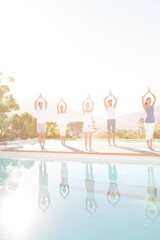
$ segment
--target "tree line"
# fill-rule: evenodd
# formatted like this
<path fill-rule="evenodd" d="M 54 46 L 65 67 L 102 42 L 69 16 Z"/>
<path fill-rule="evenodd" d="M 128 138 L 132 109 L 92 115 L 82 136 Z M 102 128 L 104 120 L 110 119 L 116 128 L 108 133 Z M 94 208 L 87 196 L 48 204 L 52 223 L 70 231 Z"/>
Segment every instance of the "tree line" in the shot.
<path fill-rule="evenodd" d="M 120 129 L 116 128 L 116 138 L 121 139 L 145 139 L 146 133 L 145 135 L 144 118 L 140 118 L 138 122 L 138 128 L 136 130 L 128 129 Z M 95 138 L 99 139 L 103 139 L 107 138 L 107 132 L 103 130 L 102 130 L 95 132 Z M 155 139 L 160 139 L 160 122 L 158 122 L 155 126 L 154 135 L 153 135 Z"/>

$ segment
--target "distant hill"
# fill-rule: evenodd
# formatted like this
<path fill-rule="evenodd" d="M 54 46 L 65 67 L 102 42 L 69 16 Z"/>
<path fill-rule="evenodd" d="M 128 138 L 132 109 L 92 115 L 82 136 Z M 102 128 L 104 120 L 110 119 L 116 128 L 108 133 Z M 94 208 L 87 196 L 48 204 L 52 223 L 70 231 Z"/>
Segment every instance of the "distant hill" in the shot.
<path fill-rule="evenodd" d="M 145 112 L 143 111 L 138 111 L 140 112 L 127 113 L 129 114 L 122 115 L 117 117 L 117 128 L 122 129 L 137 129 L 138 127 L 138 120 L 143 117 L 145 117 Z M 34 103 L 35 99 L 29 98 L 24 98 L 22 99 L 18 99 L 17 101 L 20 106 L 21 110 L 20 109 L 19 113 L 25 112 L 28 112 L 34 115 L 35 115 L 34 107 Z M 48 100 L 49 102 L 47 117 L 48 122 L 49 121 L 51 120 L 56 121 L 58 120 L 58 116 L 56 108 L 57 107 L 57 103 L 51 100 Z M 67 120 L 70 121 L 82 121 L 83 119 L 83 114 L 79 112 L 68 108 L 67 115 Z M 95 115 L 94 119 L 96 122 L 97 127 L 101 129 L 106 128 L 106 119 L 104 115 L 104 118 L 96 116 Z M 155 109 L 155 116 L 156 122 L 160 121 L 160 105 L 158 105 Z"/>
<path fill-rule="evenodd" d="M 146 115 L 144 111 L 140 111 L 138 112 L 130 113 L 117 117 L 117 128 L 122 129 L 137 129 L 138 127 L 138 120 L 143 117 L 144 119 Z M 156 122 L 160 121 L 160 105 L 158 105 L 155 109 L 155 120 Z"/>

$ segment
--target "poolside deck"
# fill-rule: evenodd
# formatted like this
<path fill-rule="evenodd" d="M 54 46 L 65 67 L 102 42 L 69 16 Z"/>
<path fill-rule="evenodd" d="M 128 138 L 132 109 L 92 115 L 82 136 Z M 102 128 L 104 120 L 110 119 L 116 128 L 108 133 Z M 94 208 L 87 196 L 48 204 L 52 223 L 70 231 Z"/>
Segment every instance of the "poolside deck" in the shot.
<path fill-rule="evenodd" d="M 160 157 L 160 145 L 159 143 L 155 143 L 153 144 L 155 151 L 152 151 L 148 150 L 145 141 L 144 143 L 140 142 L 141 143 L 133 142 L 117 142 L 117 146 L 108 146 L 107 142 L 105 141 L 94 140 L 92 148 L 93 150 L 91 153 L 85 152 L 84 147 L 84 143 L 83 141 L 71 140 L 66 141 L 66 145 L 62 146 L 59 140 L 48 140 L 47 138 L 45 147 L 48 153 L 67 153 L 84 154 L 105 155 L 113 155 L 140 156 L 153 156 Z M 33 143 L 27 142 L 21 142 L 1 147 L 1 150 L 5 151 L 32 152 L 41 152 L 40 148 L 38 143 L 36 139 Z"/>

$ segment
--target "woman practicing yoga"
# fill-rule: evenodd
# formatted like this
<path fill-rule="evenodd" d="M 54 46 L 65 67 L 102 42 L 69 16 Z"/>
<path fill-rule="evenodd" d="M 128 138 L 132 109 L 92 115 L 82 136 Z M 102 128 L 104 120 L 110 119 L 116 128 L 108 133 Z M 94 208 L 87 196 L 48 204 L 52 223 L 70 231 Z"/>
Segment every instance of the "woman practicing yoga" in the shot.
<path fill-rule="evenodd" d="M 153 222 L 154 223 L 155 223 L 157 219 L 160 215 L 160 210 L 158 204 L 158 191 L 156 182 L 154 174 L 154 168 L 152 166 L 148 166 L 147 171 L 147 189 L 148 198 L 146 204 L 145 210 L 147 218 Z"/>
<path fill-rule="evenodd" d="M 97 209 L 97 202 L 96 202 L 94 193 L 95 189 L 95 182 L 93 172 L 93 167 L 91 163 L 90 164 L 86 163 L 86 177 L 85 181 L 87 196 L 86 194 L 85 207 L 87 212 L 93 217 L 93 216 L 95 213 Z"/>
<path fill-rule="evenodd" d="M 144 125 L 146 130 L 146 138 L 148 149 L 153 150 L 155 150 L 152 147 L 153 134 L 155 125 L 154 108 L 156 100 L 156 96 L 150 91 L 150 88 L 148 88 L 148 92 L 142 97 L 142 103 L 144 110 L 145 110 L 147 115 L 145 121 Z M 152 105 L 151 102 L 151 97 L 146 98 L 146 100 L 143 99 L 145 98 L 148 93 L 149 95 L 149 93 L 153 96 L 153 100 L 154 98 Z"/>
<path fill-rule="evenodd" d="M 59 121 L 58 119 L 60 131 L 60 136 L 62 145 L 65 145 L 66 127 L 67 128 L 66 116 L 67 104 L 63 101 L 62 97 L 61 99 L 57 105 L 57 110 L 59 117 Z M 62 102 L 62 105 L 59 104 Z M 63 105 L 64 103 L 64 107 Z"/>
<path fill-rule="evenodd" d="M 40 147 L 42 151 L 46 151 L 45 147 L 46 131 L 46 119 L 48 104 L 47 102 L 40 93 L 39 97 L 37 99 L 34 104 L 35 112 L 36 110 L 37 120 L 37 127 L 38 139 L 40 146 Z M 44 103 L 45 103 L 43 108 L 43 103 L 44 101 Z M 43 102 L 41 101 L 40 99 L 44 100 L 43 101 Z"/>
<path fill-rule="evenodd" d="M 89 95 L 88 96 L 82 104 L 83 116 L 84 116 L 83 119 L 83 130 L 85 138 L 85 148 L 87 152 L 88 150 L 88 138 L 89 140 L 89 148 L 91 152 L 92 150 L 92 135 L 93 131 L 92 122 L 92 112 L 94 107 L 94 103 L 93 102 L 90 98 Z M 90 104 L 91 102 L 91 106 Z"/>

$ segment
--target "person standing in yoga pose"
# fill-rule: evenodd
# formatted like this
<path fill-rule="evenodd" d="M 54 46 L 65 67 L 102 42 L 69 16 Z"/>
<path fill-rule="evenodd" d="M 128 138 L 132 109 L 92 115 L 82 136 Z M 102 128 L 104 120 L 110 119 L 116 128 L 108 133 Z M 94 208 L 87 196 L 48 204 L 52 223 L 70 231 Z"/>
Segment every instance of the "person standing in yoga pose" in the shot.
<path fill-rule="evenodd" d="M 146 138 L 148 149 L 153 150 L 155 149 L 152 148 L 153 134 L 155 125 L 154 108 L 156 100 L 156 96 L 152 93 L 149 87 L 148 86 L 148 91 L 142 98 L 142 105 L 147 115 L 145 120 L 144 127 L 145 125 L 146 134 Z M 152 105 L 151 102 L 151 97 L 147 97 L 147 98 L 145 101 L 144 98 L 145 98 L 147 94 L 149 94 L 150 93 L 152 95 L 153 99 L 154 99 Z"/>
<path fill-rule="evenodd" d="M 157 186 L 154 174 L 154 170 L 152 166 L 148 166 L 147 171 L 147 189 L 148 198 L 146 204 L 145 210 L 147 218 L 151 220 L 154 223 L 160 215 L 160 210 L 158 206 L 158 193 Z"/>
<path fill-rule="evenodd" d="M 40 146 L 41 150 L 44 151 L 45 151 L 44 145 L 45 147 L 46 131 L 46 117 L 48 104 L 46 100 L 43 98 L 41 94 L 40 94 L 37 100 L 35 101 L 34 106 L 36 112 L 37 118 L 37 125 L 38 139 Z M 39 99 L 42 99 L 44 102 L 45 104 L 43 109 L 43 102 L 39 101 Z"/>
<path fill-rule="evenodd" d="M 95 189 L 95 182 L 93 172 L 93 167 L 91 163 L 90 164 L 86 163 L 86 177 L 85 181 L 87 196 L 86 194 L 85 208 L 88 213 L 93 217 L 93 216 L 97 209 L 97 202 L 96 202 L 94 193 Z"/>
<path fill-rule="evenodd" d="M 110 91 L 110 93 L 104 100 L 104 105 L 106 109 L 107 113 L 107 125 L 108 139 L 108 143 L 111 147 L 110 136 L 111 131 L 112 131 L 113 143 L 114 147 L 116 145 L 115 142 L 115 130 L 116 126 L 115 113 L 115 109 L 117 105 L 117 99 Z M 115 101 L 113 105 L 113 100 L 111 99 L 107 100 L 109 99 L 107 98 L 112 97 L 114 100 Z M 108 100 L 108 105 L 106 102 Z"/>
<path fill-rule="evenodd" d="M 61 99 L 57 105 L 57 111 L 59 118 L 58 123 L 59 121 L 60 135 L 62 145 L 65 145 L 66 127 L 67 128 L 66 116 L 67 104 L 63 101 L 62 97 Z M 62 105 L 59 104 L 62 102 Z M 63 105 L 64 103 L 64 107 Z"/>
<path fill-rule="evenodd" d="M 47 209 L 48 209 L 51 204 L 51 201 L 48 189 L 48 181 L 47 166 L 45 162 L 46 161 L 41 161 L 39 167 L 39 189 L 38 204 L 39 208 L 43 210 L 44 214 L 45 213 Z"/>
<path fill-rule="evenodd" d="M 69 194 L 70 191 L 68 181 L 68 167 L 66 162 L 62 162 L 61 165 L 61 179 L 60 188 L 59 190 L 61 195 L 64 199 L 65 200 Z"/>
<path fill-rule="evenodd" d="M 118 189 L 117 176 L 117 168 L 115 164 L 111 165 L 109 163 L 108 170 L 109 184 L 109 188 L 107 194 L 107 200 L 114 208 L 120 200 L 120 193 Z"/>
<path fill-rule="evenodd" d="M 89 94 L 88 96 L 82 104 L 83 116 L 83 130 L 85 138 L 85 150 L 88 151 L 88 139 L 89 141 L 89 148 L 91 152 L 92 150 L 92 133 L 93 133 L 92 112 L 94 107 L 94 103 L 93 102 L 90 98 Z M 91 106 L 90 104 L 91 102 Z"/>

